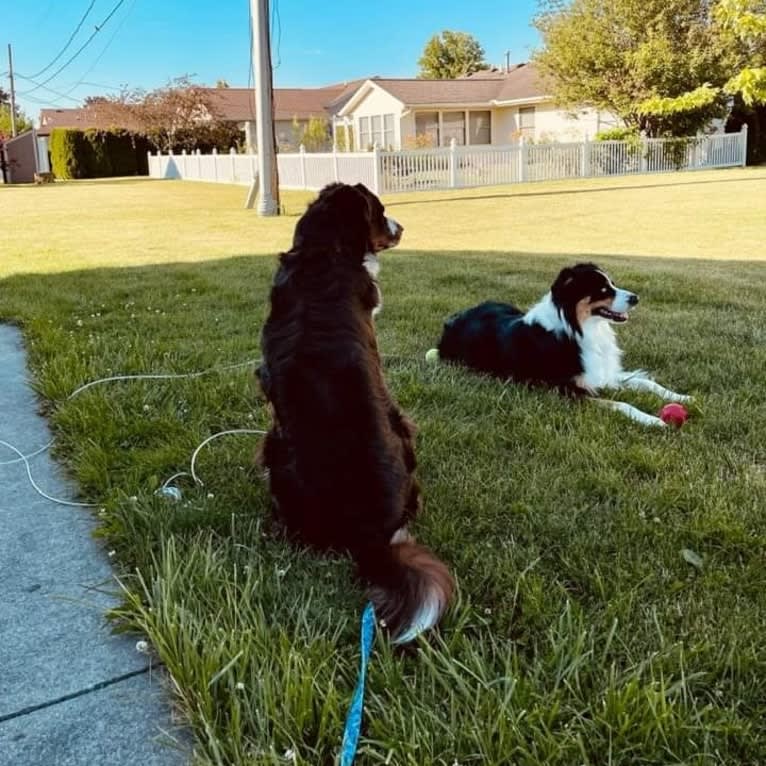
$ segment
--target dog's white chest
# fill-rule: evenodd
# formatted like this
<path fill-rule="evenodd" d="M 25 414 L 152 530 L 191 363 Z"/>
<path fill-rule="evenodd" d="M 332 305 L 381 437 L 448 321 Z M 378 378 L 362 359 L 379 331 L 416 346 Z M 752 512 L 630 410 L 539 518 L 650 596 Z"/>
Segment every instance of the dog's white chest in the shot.
<path fill-rule="evenodd" d="M 372 312 L 373 319 L 379 314 L 382 308 L 383 299 L 381 290 L 377 280 L 380 269 L 380 261 L 374 253 L 367 253 L 364 258 L 363 263 L 364 266 L 374 281 L 377 293 L 377 303 Z"/>
<path fill-rule="evenodd" d="M 615 334 L 611 326 L 606 322 L 596 318 L 591 318 L 584 323 L 582 338 L 580 342 L 580 357 L 584 369 L 583 376 L 583 381 L 589 388 L 596 389 L 607 387 L 617 387 L 620 382 L 620 375 L 622 371 L 621 360 L 622 353 L 617 343 Z"/>

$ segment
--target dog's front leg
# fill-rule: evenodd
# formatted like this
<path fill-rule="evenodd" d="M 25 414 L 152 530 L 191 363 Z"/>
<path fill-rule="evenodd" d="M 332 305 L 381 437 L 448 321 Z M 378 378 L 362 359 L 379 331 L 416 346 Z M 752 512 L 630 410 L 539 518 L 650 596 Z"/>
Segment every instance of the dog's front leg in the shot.
<path fill-rule="evenodd" d="M 627 403 L 603 399 L 594 399 L 593 401 L 609 408 L 613 410 L 618 411 L 635 421 L 647 426 L 666 427 L 666 423 L 659 418 L 648 414 Z"/>
<path fill-rule="evenodd" d="M 659 397 L 664 401 L 669 401 L 683 403 L 691 402 L 693 397 L 680 394 L 664 387 L 653 380 L 641 371 L 634 371 L 621 373 L 620 380 L 621 386 L 628 389 L 651 392 Z"/>

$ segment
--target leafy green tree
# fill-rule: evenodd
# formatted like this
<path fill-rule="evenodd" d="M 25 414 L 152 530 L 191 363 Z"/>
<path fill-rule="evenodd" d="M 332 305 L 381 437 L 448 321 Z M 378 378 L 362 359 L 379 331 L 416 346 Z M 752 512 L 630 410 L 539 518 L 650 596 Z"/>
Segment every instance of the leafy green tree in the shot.
<path fill-rule="evenodd" d="M 318 152 L 328 148 L 331 141 L 331 134 L 328 122 L 324 117 L 311 117 L 305 125 L 298 121 L 296 116 L 293 120 L 293 131 L 296 143 L 303 145 L 308 152 Z"/>
<path fill-rule="evenodd" d="M 476 38 L 467 33 L 445 30 L 439 35 L 435 35 L 428 41 L 418 62 L 420 68 L 419 77 L 426 79 L 453 79 L 471 74 L 489 67 L 484 59 L 485 51 Z"/>
<path fill-rule="evenodd" d="M 11 137 L 11 120 L 10 105 L 0 102 L 0 136 Z M 34 123 L 17 107 L 15 116 L 16 132 L 20 134 L 32 128 Z"/>
<path fill-rule="evenodd" d="M 725 85 L 726 92 L 739 95 L 747 106 L 766 103 L 766 0 L 719 0 L 714 14 L 730 50 L 735 51 L 737 70 Z"/>
<path fill-rule="evenodd" d="M 573 0 L 568 4 L 555 0 L 543 0 L 543 8 L 534 22 L 543 39 L 543 48 L 534 56 L 550 91 L 560 104 L 574 110 L 585 105 L 609 111 L 622 119 L 625 124 L 653 135 L 694 133 L 715 117 L 726 113 L 726 100 L 719 89 L 728 79 L 727 54 L 712 20 L 713 0 Z M 684 102 L 672 103 L 679 96 L 685 96 Z"/>

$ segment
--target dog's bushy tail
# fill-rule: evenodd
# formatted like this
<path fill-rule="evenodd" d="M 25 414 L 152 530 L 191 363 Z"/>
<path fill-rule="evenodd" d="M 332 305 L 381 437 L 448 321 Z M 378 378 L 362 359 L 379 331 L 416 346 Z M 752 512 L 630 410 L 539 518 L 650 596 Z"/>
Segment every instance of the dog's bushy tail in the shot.
<path fill-rule="evenodd" d="M 368 583 L 368 596 L 374 605 L 377 617 L 389 631 L 395 644 L 402 644 L 411 641 L 419 634 L 436 625 L 450 602 L 454 587 L 454 581 L 445 564 L 428 549 L 409 539 L 399 542 L 368 547 L 353 553 L 361 578 Z"/>

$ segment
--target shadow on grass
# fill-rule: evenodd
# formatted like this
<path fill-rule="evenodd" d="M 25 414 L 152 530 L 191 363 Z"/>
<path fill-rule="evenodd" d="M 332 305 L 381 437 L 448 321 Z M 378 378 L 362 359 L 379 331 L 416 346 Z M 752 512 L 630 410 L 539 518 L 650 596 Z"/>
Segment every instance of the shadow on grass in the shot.
<path fill-rule="evenodd" d="M 766 291 L 766 264 L 617 257 L 596 259 L 621 284 L 643 294 L 631 326 L 619 329 L 629 365 L 650 368 L 669 387 L 701 395 L 705 411 L 681 431 L 656 433 L 608 413 L 422 361 L 451 311 L 495 297 L 526 307 L 545 292 L 559 268 L 575 260 L 562 254 L 393 252 L 382 255 L 383 311 L 376 324 L 381 352 L 397 359 L 385 367 L 392 392 L 419 425 L 418 458 L 426 505 L 415 530 L 456 572 L 461 595 L 432 645 L 423 645 L 415 658 L 400 659 L 379 645 L 368 706 L 369 747 L 385 752 L 417 751 L 424 766 L 446 762 L 425 749 L 467 762 L 478 752 L 496 752 L 489 766 L 511 763 L 516 741 L 548 764 L 628 762 L 640 751 L 649 763 L 694 762 L 703 740 L 719 761 L 759 763 L 766 749 L 761 721 L 766 689 L 763 661 L 763 449 L 766 352 L 762 314 Z M 256 357 L 275 260 L 256 255 L 211 262 L 17 276 L 0 281 L 0 315 L 23 326 L 39 391 L 57 404 L 53 417 L 59 450 L 87 496 L 107 509 L 99 521 L 133 592 L 121 615 L 126 625 L 149 636 L 187 699 L 203 699 L 211 718 L 201 718 L 197 704 L 184 706 L 204 742 L 227 749 L 226 762 L 249 763 L 238 740 L 283 752 L 289 744 L 314 748 L 305 762 L 331 764 L 356 670 L 356 620 L 363 596 L 351 583 L 348 564 L 296 551 L 267 533 L 268 498 L 259 477 L 248 470 L 255 443 L 223 439 L 199 457 L 206 490 L 185 494 L 186 504 L 163 503 L 152 492 L 161 479 L 187 467 L 191 452 L 206 436 L 226 428 L 266 426 L 268 415 L 251 388 L 249 371 L 164 383 L 114 384 L 65 403 L 68 394 L 85 381 L 115 373 L 188 372 Z M 499 711 L 522 724 L 500 749 L 495 740 Z M 464 725 L 442 726 L 444 704 Z M 698 570 L 680 555 L 689 548 L 704 562 Z M 651 713 L 657 700 L 670 712 L 657 723 Z M 137 568 L 149 588 L 143 592 L 132 574 Z M 658 677 L 675 685 L 658 692 Z"/>

